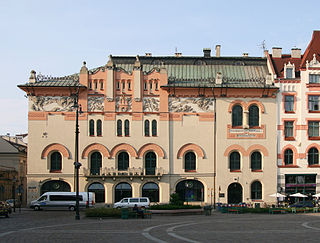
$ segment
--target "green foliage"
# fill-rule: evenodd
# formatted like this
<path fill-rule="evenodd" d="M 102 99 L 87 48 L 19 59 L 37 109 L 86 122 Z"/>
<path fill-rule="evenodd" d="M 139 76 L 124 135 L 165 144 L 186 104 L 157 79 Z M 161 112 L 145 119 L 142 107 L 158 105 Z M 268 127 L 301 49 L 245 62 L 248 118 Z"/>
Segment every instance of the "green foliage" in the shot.
<path fill-rule="evenodd" d="M 119 209 L 110 208 L 106 208 L 100 207 L 102 208 L 91 208 L 86 210 L 85 213 L 86 217 L 107 217 L 120 218 L 121 216 L 121 210 Z"/>
<path fill-rule="evenodd" d="M 150 208 L 148 209 L 155 210 L 168 210 L 185 209 L 199 209 L 202 207 L 199 205 L 180 205 L 166 204 L 162 204 L 160 205 L 154 205 L 150 206 Z"/>
<path fill-rule="evenodd" d="M 170 205 L 174 205 L 181 206 L 185 203 L 181 200 L 180 201 L 179 195 L 176 193 L 172 193 L 170 196 Z"/>

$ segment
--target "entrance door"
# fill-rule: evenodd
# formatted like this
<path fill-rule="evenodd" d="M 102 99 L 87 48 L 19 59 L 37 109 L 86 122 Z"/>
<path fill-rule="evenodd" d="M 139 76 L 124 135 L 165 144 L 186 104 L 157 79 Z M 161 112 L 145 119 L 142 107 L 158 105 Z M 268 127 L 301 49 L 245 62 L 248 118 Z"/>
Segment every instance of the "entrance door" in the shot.
<path fill-rule="evenodd" d="M 229 185 L 228 190 L 228 203 L 231 204 L 237 204 L 242 202 L 242 186 L 238 183 L 233 183 Z"/>
<path fill-rule="evenodd" d="M 92 183 L 88 188 L 88 192 L 94 192 L 95 194 L 95 202 L 98 203 L 104 203 L 105 201 L 105 190 L 103 185 L 99 183 L 95 182 L 97 183 Z"/>

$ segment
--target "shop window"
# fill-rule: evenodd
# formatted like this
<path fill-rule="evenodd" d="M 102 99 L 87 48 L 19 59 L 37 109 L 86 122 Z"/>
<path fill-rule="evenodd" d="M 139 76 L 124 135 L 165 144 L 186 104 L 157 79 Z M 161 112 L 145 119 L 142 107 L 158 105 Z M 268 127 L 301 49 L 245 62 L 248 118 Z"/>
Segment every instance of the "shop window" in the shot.
<path fill-rule="evenodd" d="M 251 199 L 256 200 L 262 199 L 262 184 L 258 181 L 256 181 L 251 184 Z"/>

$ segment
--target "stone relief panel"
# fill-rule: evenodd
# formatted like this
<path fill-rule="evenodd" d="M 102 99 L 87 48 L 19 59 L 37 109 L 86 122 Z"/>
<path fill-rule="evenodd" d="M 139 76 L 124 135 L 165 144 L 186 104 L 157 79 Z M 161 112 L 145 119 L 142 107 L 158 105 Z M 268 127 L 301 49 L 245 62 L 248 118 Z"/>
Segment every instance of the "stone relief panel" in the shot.
<path fill-rule="evenodd" d="M 90 97 L 89 95 L 88 100 L 88 111 L 93 112 L 103 112 L 104 110 L 104 97 L 96 96 L 92 96 Z"/>
<path fill-rule="evenodd" d="M 206 98 L 202 97 L 198 98 L 187 98 L 173 97 L 169 97 L 169 104 L 168 102 L 169 108 L 169 112 L 188 112 L 192 113 L 209 112 L 213 112 L 213 98 Z"/>
<path fill-rule="evenodd" d="M 32 96 L 30 97 L 29 98 L 29 111 L 38 111 L 57 112 L 68 111 L 72 111 L 74 110 L 73 105 L 74 107 L 74 99 L 70 97 L 64 96 L 57 97 L 55 96 Z"/>
<path fill-rule="evenodd" d="M 160 103 L 160 99 L 157 97 L 144 97 L 143 100 L 143 111 L 146 112 L 158 112 L 159 110 Z"/>
<path fill-rule="evenodd" d="M 116 102 L 116 111 L 119 112 L 131 112 L 132 110 L 132 98 L 130 97 L 120 96 L 122 97 L 118 96 L 117 96 L 115 100 Z"/>

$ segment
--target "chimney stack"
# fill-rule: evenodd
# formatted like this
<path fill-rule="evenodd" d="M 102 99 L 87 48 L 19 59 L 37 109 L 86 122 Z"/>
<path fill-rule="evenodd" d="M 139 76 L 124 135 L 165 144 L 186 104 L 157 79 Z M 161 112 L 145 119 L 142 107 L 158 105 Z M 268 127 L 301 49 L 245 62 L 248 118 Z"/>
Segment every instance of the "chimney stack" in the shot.
<path fill-rule="evenodd" d="M 248 57 L 249 54 L 247 53 L 243 53 L 243 57 Z"/>
<path fill-rule="evenodd" d="M 182 55 L 182 53 L 180 53 L 176 52 L 175 55 L 175 57 L 181 57 Z"/>
<path fill-rule="evenodd" d="M 216 49 L 215 47 L 216 53 L 216 57 L 220 57 L 220 53 L 221 45 L 216 45 Z"/>
<path fill-rule="evenodd" d="M 145 56 L 150 57 L 152 56 L 152 53 L 145 53 Z"/>
<path fill-rule="evenodd" d="M 211 56 L 211 48 L 203 48 L 204 57 L 206 58 L 210 58 Z"/>
<path fill-rule="evenodd" d="M 291 51 L 291 57 L 294 58 L 299 58 L 300 60 L 301 56 L 301 49 L 299 48 L 292 48 Z"/>
<path fill-rule="evenodd" d="M 282 48 L 278 47 L 273 47 L 272 50 L 272 58 L 281 58 L 282 56 Z"/>
<path fill-rule="evenodd" d="M 36 72 L 33 70 L 31 70 L 31 73 L 29 79 L 29 83 L 35 83 L 36 81 Z"/>

